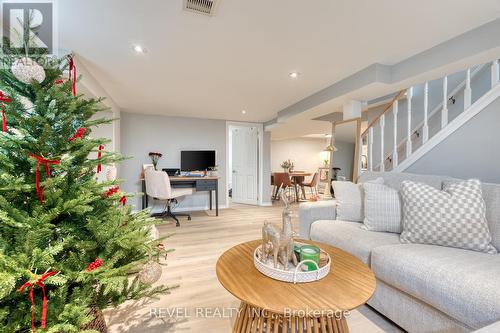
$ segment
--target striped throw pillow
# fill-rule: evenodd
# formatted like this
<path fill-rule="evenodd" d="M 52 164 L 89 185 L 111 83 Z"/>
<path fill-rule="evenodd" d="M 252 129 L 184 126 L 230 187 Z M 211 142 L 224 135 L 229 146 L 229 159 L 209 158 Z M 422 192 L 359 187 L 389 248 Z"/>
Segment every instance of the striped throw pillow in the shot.
<path fill-rule="evenodd" d="M 364 229 L 372 231 L 401 233 L 402 227 L 402 207 L 400 195 L 398 191 L 386 185 L 367 182 L 368 183 L 363 183 L 365 193 L 364 212 Z"/>

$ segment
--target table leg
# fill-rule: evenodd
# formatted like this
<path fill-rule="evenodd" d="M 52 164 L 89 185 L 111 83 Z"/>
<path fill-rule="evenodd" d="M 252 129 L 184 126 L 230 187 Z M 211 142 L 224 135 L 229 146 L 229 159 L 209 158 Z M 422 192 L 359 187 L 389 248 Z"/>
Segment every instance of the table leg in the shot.
<path fill-rule="evenodd" d="M 218 190 L 218 184 L 215 190 L 215 200 L 216 216 L 219 216 L 219 207 Z"/>
<path fill-rule="evenodd" d="M 212 209 L 212 190 L 209 190 L 209 207 L 211 211 Z"/>
<path fill-rule="evenodd" d="M 300 201 L 298 187 L 298 178 L 296 177 L 294 177 L 294 185 L 296 197 L 296 202 L 299 202 Z"/>
<path fill-rule="evenodd" d="M 288 332 L 293 333 L 311 332 L 326 333 L 349 333 L 349 329 L 345 318 L 336 318 L 333 314 L 319 317 L 312 317 L 286 316 L 272 313 L 257 307 L 252 306 L 242 302 L 240 308 L 237 318 L 233 327 L 233 333 L 238 333 L 257 332 L 261 333 L 276 332 L 284 333 Z"/>
<path fill-rule="evenodd" d="M 306 201 L 306 196 L 305 189 L 303 185 L 301 185 L 301 189 L 304 201 L 305 199 Z"/>

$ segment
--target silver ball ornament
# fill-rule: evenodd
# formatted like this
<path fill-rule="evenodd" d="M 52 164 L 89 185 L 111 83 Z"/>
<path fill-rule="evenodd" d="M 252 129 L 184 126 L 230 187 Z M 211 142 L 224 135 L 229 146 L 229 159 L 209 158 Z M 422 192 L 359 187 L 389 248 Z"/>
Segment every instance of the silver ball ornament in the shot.
<path fill-rule="evenodd" d="M 144 283 L 148 284 L 152 284 L 158 281 L 160 278 L 162 274 L 162 267 L 159 263 L 155 262 L 150 262 L 146 264 L 145 264 L 141 270 L 138 275 L 139 280 Z"/>

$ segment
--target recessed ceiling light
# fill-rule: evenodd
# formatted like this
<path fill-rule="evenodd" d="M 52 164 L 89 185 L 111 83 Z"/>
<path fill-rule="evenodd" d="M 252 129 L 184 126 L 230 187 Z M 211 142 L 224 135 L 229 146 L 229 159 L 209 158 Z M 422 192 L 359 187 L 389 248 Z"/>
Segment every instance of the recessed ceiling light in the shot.
<path fill-rule="evenodd" d="M 300 75 L 300 73 L 295 71 L 294 72 L 290 72 L 289 75 L 289 77 L 295 79 L 299 77 Z"/>
<path fill-rule="evenodd" d="M 246 114 L 246 110 L 242 110 L 241 112 L 242 114 Z"/>
<path fill-rule="evenodd" d="M 146 51 L 141 45 L 134 45 L 133 48 L 133 50 L 137 53 L 143 54 L 147 52 Z"/>

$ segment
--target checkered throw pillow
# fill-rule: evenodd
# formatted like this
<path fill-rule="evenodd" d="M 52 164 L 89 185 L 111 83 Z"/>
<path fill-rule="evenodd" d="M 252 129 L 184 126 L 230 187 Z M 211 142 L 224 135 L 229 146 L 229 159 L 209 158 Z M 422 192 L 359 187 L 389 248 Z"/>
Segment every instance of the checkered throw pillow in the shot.
<path fill-rule="evenodd" d="M 488 227 L 486 216 L 486 206 L 482 194 L 481 184 L 479 180 L 468 180 L 454 183 L 446 184 L 443 191 L 438 190 L 426 184 L 407 181 L 403 181 L 401 191 L 403 202 L 403 231 L 400 238 L 403 243 L 417 243 L 439 245 L 490 253 L 497 253 L 496 249 L 490 244 L 492 239 Z"/>

